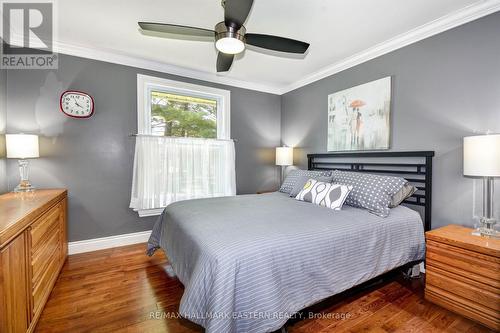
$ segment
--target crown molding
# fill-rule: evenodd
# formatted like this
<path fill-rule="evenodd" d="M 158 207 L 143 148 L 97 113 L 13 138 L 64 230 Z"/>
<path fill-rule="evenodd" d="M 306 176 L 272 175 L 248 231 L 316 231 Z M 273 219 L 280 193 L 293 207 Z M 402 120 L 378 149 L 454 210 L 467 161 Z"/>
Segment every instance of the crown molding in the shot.
<path fill-rule="evenodd" d="M 221 75 L 215 73 L 191 69 L 179 66 L 127 55 L 115 50 L 93 47 L 81 46 L 65 42 L 58 41 L 54 41 L 53 46 L 54 52 L 74 56 L 91 59 L 133 67 L 165 73 L 214 83 L 274 94 L 281 94 L 282 90 L 280 86 L 276 86 L 254 82 L 240 80 Z"/>
<path fill-rule="evenodd" d="M 281 91 L 281 95 L 322 79 L 373 59 L 396 50 L 456 27 L 475 20 L 500 10 L 500 0 L 481 0 L 471 5 L 441 17 L 437 19 L 369 48 L 352 56 L 325 67 L 285 87 Z"/>

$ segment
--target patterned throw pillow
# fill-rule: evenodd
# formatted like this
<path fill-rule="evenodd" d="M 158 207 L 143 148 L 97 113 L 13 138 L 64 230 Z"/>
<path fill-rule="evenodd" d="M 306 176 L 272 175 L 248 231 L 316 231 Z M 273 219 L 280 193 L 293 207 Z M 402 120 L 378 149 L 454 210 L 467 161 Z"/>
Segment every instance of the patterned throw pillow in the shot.
<path fill-rule="evenodd" d="M 332 171 L 328 170 L 327 171 L 323 171 L 303 170 L 297 169 L 289 172 L 282 184 L 279 190 L 281 192 L 290 194 L 296 183 L 298 178 L 301 176 L 306 176 L 315 178 L 316 177 L 320 177 L 322 176 L 327 177 L 332 175 Z"/>
<path fill-rule="evenodd" d="M 303 188 L 309 179 L 313 179 L 321 182 L 330 183 L 332 182 L 332 177 L 331 175 L 326 177 L 324 176 L 319 176 L 317 177 L 313 176 L 309 176 L 303 175 L 305 176 L 299 176 L 296 181 L 295 185 L 289 195 L 295 198 L 297 195 Z"/>
<path fill-rule="evenodd" d="M 343 204 L 352 188 L 352 186 L 341 185 L 318 181 L 310 178 L 296 197 L 297 200 L 309 202 L 335 210 L 341 210 Z"/>
<path fill-rule="evenodd" d="M 333 182 L 352 186 L 353 188 L 346 200 L 346 204 L 355 207 L 363 208 L 374 214 L 383 217 L 389 216 L 391 199 L 396 193 L 400 191 L 407 182 L 404 178 L 398 177 L 385 176 L 363 173 L 334 170 L 333 175 Z"/>

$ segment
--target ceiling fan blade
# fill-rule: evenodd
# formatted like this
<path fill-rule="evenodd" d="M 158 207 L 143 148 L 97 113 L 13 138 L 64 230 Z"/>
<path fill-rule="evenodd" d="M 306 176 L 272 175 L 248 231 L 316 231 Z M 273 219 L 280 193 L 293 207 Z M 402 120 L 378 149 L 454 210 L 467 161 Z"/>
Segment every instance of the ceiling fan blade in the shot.
<path fill-rule="evenodd" d="M 271 50 L 282 52 L 304 54 L 307 50 L 310 44 L 300 41 L 276 36 L 260 34 L 248 33 L 244 36 L 247 44 Z"/>
<path fill-rule="evenodd" d="M 217 62 L 216 66 L 217 68 L 217 72 L 226 72 L 230 69 L 233 62 L 234 56 L 233 54 L 227 54 L 220 52 L 218 52 L 217 58 Z"/>
<path fill-rule="evenodd" d="M 201 28 L 177 25 L 148 22 L 137 22 L 142 30 L 156 32 L 172 34 L 183 36 L 206 37 L 215 37 L 215 31 Z"/>
<path fill-rule="evenodd" d="M 253 0 L 225 0 L 225 6 L 224 4 L 225 12 L 225 22 L 226 26 L 232 26 L 238 29 L 243 25 L 247 18 L 253 4 Z"/>

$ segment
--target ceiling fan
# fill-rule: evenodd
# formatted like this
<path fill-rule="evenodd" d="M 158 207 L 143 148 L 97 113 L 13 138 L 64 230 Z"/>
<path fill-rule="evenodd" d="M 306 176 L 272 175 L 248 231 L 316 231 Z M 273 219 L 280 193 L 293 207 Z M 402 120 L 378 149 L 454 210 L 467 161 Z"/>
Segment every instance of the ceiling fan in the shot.
<path fill-rule="evenodd" d="M 246 20 L 252 6 L 254 0 L 222 0 L 222 5 L 224 9 L 224 21 L 220 22 L 216 24 L 214 30 L 185 26 L 161 23 L 143 22 L 138 22 L 141 29 L 145 31 L 165 33 L 179 36 L 179 38 L 192 36 L 193 37 L 209 37 L 213 38 L 215 42 L 215 46 L 218 51 L 216 68 L 218 72 L 225 72 L 230 69 L 234 59 L 234 55 L 243 52 L 247 44 L 266 49 L 281 52 L 302 54 L 307 51 L 309 44 L 298 40 L 263 34 L 246 33 L 246 29 L 243 24 Z"/>

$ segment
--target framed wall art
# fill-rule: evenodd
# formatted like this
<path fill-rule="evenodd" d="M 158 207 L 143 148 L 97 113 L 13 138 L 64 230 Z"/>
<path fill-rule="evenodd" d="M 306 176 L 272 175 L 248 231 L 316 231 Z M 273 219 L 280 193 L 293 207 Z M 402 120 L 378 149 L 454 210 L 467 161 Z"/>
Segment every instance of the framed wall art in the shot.
<path fill-rule="evenodd" d="M 343 151 L 376 150 L 389 149 L 390 143 L 390 124 L 391 102 L 391 77 L 387 77 L 357 86 L 328 95 L 328 141 L 327 143 L 328 151 Z"/>

